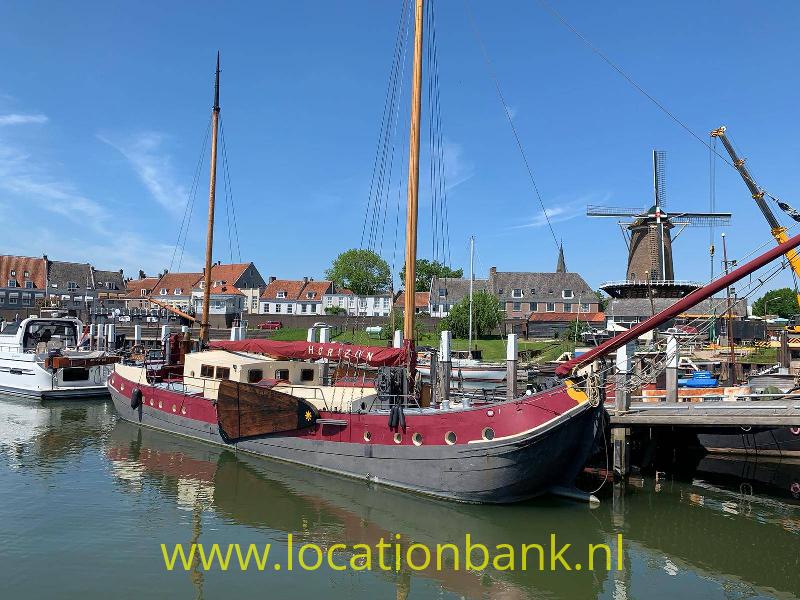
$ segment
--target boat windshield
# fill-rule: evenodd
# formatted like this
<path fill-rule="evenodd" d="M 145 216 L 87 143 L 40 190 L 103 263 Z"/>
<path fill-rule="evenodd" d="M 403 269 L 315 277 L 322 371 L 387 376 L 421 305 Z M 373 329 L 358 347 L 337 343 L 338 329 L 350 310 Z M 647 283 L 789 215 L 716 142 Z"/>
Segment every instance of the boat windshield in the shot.
<path fill-rule="evenodd" d="M 13 321 L 6 324 L 2 329 L 2 331 L 0 331 L 0 335 L 16 335 L 19 329 L 20 323 L 19 321 Z"/>
<path fill-rule="evenodd" d="M 60 342 L 65 347 L 77 347 L 77 328 L 75 323 L 71 321 L 51 320 L 35 320 L 27 324 L 23 338 L 23 344 L 24 350 L 35 350 L 38 343 Z"/>

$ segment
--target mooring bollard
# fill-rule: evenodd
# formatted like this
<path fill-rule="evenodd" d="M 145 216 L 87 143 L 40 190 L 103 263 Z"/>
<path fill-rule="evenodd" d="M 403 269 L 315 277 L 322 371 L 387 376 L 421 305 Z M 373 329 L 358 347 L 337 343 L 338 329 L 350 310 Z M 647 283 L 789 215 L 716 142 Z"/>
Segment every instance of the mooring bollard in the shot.
<path fill-rule="evenodd" d="M 89 327 L 89 349 L 90 351 L 94 349 L 94 341 L 96 328 L 95 324 L 90 324 Z"/>
<path fill-rule="evenodd" d="M 449 408 L 451 377 L 451 332 L 446 330 L 441 332 L 439 369 L 441 376 L 439 377 L 441 389 L 440 394 L 442 406 L 445 410 Z"/>
<path fill-rule="evenodd" d="M 670 334 L 667 340 L 666 351 L 667 356 L 666 377 L 666 400 L 669 402 L 678 402 L 678 374 L 679 352 L 678 340 L 676 334 Z"/>
<path fill-rule="evenodd" d="M 115 324 L 111 323 L 107 325 L 107 336 L 106 347 L 107 351 L 116 350 L 116 339 Z"/>
<path fill-rule="evenodd" d="M 138 345 L 141 344 L 142 338 L 142 326 L 138 324 L 134 325 L 134 345 Z"/>
<path fill-rule="evenodd" d="M 230 341 L 236 341 L 238 340 L 238 336 L 239 330 L 238 332 L 238 327 L 231 327 L 229 337 Z"/>
<path fill-rule="evenodd" d="M 307 342 L 311 342 L 310 343 L 315 341 L 315 329 L 312 327 L 307 329 Z"/>
<path fill-rule="evenodd" d="M 403 339 L 403 335 L 401 330 L 396 330 L 394 331 L 393 342 L 393 347 L 396 348 L 401 348 L 402 346 Z"/>
<path fill-rule="evenodd" d="M 518 343 L 517 334 L 512 333 L 508 335 L 507 346 L 507 356 L 506 360 L 507 372 L 506 371 L 507 387 L 506 394 L 507 400 L 512 400 L 516 397 L 517 369 Z"/>

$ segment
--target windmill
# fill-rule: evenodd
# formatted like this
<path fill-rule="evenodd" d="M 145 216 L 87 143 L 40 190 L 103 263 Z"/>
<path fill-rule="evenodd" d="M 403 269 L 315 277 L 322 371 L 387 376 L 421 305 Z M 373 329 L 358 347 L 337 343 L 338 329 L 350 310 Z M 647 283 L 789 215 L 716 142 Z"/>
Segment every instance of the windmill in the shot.
<path fill-rule="evenodd" d="M 657 282 L 663 284 L 673 283 L 675 279 L 673 265 L 672 244 L 686 227 L 705 227 L 715 225 L 725 226 L 730 223 L 731 213 L 673 211 L 666 212 L 665 152 L 653 150 L 653 181 L 654 203 L 649 209 L 587 206 L 587 216 L 596 217 L 617 218 L 628 248 L 628 260 L 626 278 L 627 284 L 646 283 L 651 284 Z"/>

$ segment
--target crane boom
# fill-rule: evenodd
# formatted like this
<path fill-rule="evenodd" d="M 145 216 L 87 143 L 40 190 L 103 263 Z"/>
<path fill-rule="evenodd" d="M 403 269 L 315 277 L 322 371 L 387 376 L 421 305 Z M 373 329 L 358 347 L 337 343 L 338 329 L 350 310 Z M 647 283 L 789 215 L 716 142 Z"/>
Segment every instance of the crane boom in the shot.
<path fill-rule="evenodd" d="M 194 322 L 197 320 L 196 317 L 178 309 L 149 297 L 142 298 L 151 303 L 175 314 L 183 318 Z"/>
<path fill-rule="evenodd" d="M 711 137 L 719 138 L 730 156 L 734 166 L 739 173 L 752 196 L 770 226 L 772 236 L 780 245 L 789 239 L 787 228 L 781 225 L 765 200 L 765 192 L 758 186 L 745 165 L 745 160 L 738 156 L 726 134 L 726 127 L 722 126 L 710 132 Z M 784 255 L 796 276 L 800 277 L 800 256 L 795 248 Z M 800 305 L 800 292 L 797 296 L 798 307 Z"/>

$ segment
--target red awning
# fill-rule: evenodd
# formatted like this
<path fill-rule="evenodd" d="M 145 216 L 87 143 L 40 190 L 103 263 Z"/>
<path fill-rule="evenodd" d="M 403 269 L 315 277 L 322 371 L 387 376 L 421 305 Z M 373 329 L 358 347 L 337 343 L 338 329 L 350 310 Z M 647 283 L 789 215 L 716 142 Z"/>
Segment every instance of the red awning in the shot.
<path fill-rule="evenodd" d="M 326 358 L 331 360 L 375 366 L 404 366 L 406 355 L 405 349 L 342 344 L 293 341 L 278 341 L 262 339 L 247 339 L 235 341 L 214 341 L 210 342 L 210 348 L 215 349 L 263 354 L 276 358 L 287 359 L 303 359 L 312 360 Z"/>

